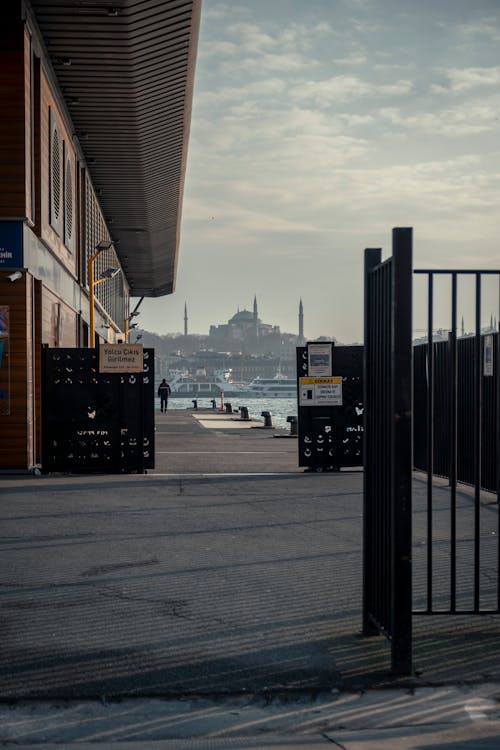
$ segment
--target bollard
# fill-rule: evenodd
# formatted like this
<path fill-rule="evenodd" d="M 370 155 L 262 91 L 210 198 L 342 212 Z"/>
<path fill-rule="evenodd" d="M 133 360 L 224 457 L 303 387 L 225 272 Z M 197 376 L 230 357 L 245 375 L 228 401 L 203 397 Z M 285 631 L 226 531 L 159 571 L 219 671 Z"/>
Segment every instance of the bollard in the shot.
<path fill-rule="evenodd" d="M 197 399 L 193 399 L 192 401 L 194 410 L 195 409 L 198 409 L 198 403 Z"/>
<path fill-rule="evenodd" d="M 264 417 L 264 427 L 273 427 L 272 420 L 272 413 L 269 411 L 262 411 L 260 415 Z"/>
<path fill-rule="evenodd" d="M 230 414 L 234 413 L 232 411 L 232 407 L 231 403 L 227 402 L 225 404 L 226 413 Z"/>
<path fill-rule="evenodd" d="M 297 416 L 287 416 L 286 421 L 291 424 L 290 425 L 290 435 L 295 436 L 298 434 L 298 420 Z"/>
<path fill-rule="evenodd" d="M 244 420 L 249 420 L 249 415 L 248 408 L 245 406 L 241 406 L 240 409 L 241 419 Z"/>
<path fill-rule="evenodd" d="M 212 409 L 215 409 L 217 404 L 216 399 L 212 399 L 211 402 L 212 406 Z"/>

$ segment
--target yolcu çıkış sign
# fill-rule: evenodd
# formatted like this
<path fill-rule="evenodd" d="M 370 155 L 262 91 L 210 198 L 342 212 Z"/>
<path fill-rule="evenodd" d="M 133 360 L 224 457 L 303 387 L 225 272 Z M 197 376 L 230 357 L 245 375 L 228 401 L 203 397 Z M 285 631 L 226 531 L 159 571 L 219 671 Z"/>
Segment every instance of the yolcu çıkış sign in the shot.
<path fill-rule="evenodd" d="M 143 345 L 115 344 L 100 344 L 99 349 L 99 372 L 131 373 L 136 372 L 143 372 Z"/>

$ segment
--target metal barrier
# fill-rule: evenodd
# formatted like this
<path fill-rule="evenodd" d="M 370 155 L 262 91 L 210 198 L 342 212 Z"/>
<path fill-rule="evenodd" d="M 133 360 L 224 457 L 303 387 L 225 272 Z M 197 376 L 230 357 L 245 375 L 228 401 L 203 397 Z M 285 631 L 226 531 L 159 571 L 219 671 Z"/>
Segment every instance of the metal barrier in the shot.
<path fill-rule="evenodd" d="M 399 674 L 409 674 L 412 670 L 412 602 L 411 535 L 412 423 L 411 419 L 412 391 L 411 313 L 412 309 L 412 230 L 408 228 L 393 229 L 393 256 L 381 263 L 381 249 L 366 249 L 365 254 L 365 322 L 364 391 L 364 549 L 363 635 L 382 633 L 390 639 L 392 672 Z"/>
<path fill-rule="evenodd" d="M 414 467 L 428 472 L 430 436 L 433 444 L 432 474 L 450 479 L 456 475 L 456 481 L 471 485 L 475 485 L 474 449 L 470 447 L 475 427 L 474 410 L 475 368 L 475 351 L 478 344 L 474 336 L 452 340 L 451 332 L 448 341 L 433 341 L 432 361 L 429 369 L 429 345 L 425 343 L 414 346 Z M 499 431 L 498 394 L 498 332 L 480 335 L 481 363 L 490 362 L 485 374 L 483 365 L 480 377 L 481 402 L 480 413 L 481 469 L 479 479 L 481 488 L 493 492 L 497 492 L 498 440 Z M 429 372 L 433 375 L 432 395 L 429 388 Z M 429 410 L 432 401 L 433 409 Z"/>
<path fill-rule="evenodd" d="M 385 634 L 391 641 L 391 668 L 396 674 L 412 673 L 412 615 L 479 615 L 500 613 L 500 515 L 499 511 L 500 449 L 500 333 L 481 333 L 482 277 L 494 274 L 500 279 L 500 271 L 418 270 L 414 273 L 427 275 L 427 343 L 412 350 L 411 333 L 412 301 L 412 229 L 394 229 L 392 257 L 382 263 L 380 249 L 365 250 L 365 354 L 364 358 L 365 418 L 363 635 Z M 447 341 L 433 341 L 434 307 L 434 279 L 437 274 L 448 274 L 451 281 L 451 330 Z M 462 274 L 472 274 L 475 281 L 475 333 L 470 337 L 457 338 L 457 278 Z M 417 532 L 420 541 L 412 556 L 412 466 L 427 471 L 424 503 L 419 499 Z M 436 497 L 436 475 L 449 478 L 449 491 Z M 457 482 L 466 482 L 474 487 L 472 495 L 458 495 Z M 412 575 L 418 583 L 418 608 L 412 602 Z M 496 502 L 482 498 L 482 488 L 496 492 Z M 412 433 L 416 450 L 412 457 Z"/>
<path fill-rule="evenodd" d="M 363 391 L 362 382 L 363 360 L 363 346 L 334 346 L 333 342 L 309 342 L 305 347 L 297 347 L 298 415 L 297 428 L 299 466 L 307 467 L 304 471 L 339 471 L 342 467 L 363 466 Z M 312 347 L 320 347 L 319 353 L 321 370 L 328 363 L 330 375 L 318 375 L 315 371 L 314 358 L 316 350 Z M 313 350 L 313 361 L 310 369 L 311 349 Z"/>
<path fill-rule="evenodd" d="M 42 472 L 142 472 L 154 466 L 154 349 L 143 349 L 143 372 L 131 373 L 99 372 L 99 350 L 92 348 L 56 348 L 42 347 Z"/>
<path fill-rule="evenodd" d="M 500 516 L 498 512 L 500 451 L 499 356 L 500 337 L 498 333 L 481 334 L 482 284 L 484 277 L 494 275 L 500 280 L 500 271 L 484 270 L 431 270 L 414 271 L 427 276 L 428 320 L 427 343 L 415 348 L 415 466 L 426 472 L 426 585 L 423 605 L 414 611 L 419 614 L 496 614 L 500 612 L 500 546 L 498 541 L 500 532 Z M 449 565 L 447 570 L 435 570 L 434 548 L 437 541 L 433 521 L 435 512 L 434 489 L 436 475 L 448 478 L 450 491 L 448 531 L 445 535 L 441 526 L 439 533 L 439 545 L 448 545 Z M 450 276 L 451 285 L 451 330 L 447 341 L 433 341 L 434 309 L 434 279 L 437 274 Z M 457 284 L 459 277 L 474 276 L 475 329 L 473 336 L 457 338 Z M 457 501 L 457 485 L 460 481 L 474 487 L 470 518 L 464 521 L 467 508 Z M 494 507 L 485 505 L 481 496 L 482 488 L 496 493 L 497 501 Z M 470 581 L 464 582 L 464 570 L 472 571 Z"/>

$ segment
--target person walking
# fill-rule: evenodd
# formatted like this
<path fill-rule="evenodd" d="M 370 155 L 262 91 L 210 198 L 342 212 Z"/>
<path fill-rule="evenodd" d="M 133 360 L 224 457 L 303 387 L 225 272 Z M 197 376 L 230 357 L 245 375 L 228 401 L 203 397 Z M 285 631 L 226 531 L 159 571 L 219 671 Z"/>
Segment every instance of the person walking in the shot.
<path fill-rule="evenodd" d="M 165 378 L 161 382 L 158 388 L 158 392 L 157 393 L 160 399 L 160 408 L 161 412 L 167 411 L 168 399 L 169 395 L 171 391 L 170 385 L 168 383 Z"/>

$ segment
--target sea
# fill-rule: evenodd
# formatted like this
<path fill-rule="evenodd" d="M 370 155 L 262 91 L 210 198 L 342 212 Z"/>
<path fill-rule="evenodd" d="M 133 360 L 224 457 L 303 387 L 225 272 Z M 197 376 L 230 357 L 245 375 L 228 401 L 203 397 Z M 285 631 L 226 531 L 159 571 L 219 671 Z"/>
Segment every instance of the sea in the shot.
<path fill-rule="evenodd" d="M 286 422 L 287 416 L 297 416 L 297 398 L 273 398 L 251 397 L 246 396 L 239 398 L 226 398 L 225 401 L 231 403 L 233 410 L 242 406 L 247 406 L 251 418 L 263 421 L 261 413 L 265 411 L 271 412 L 273 426 L 290 429 L 290 424 Z M 170 397 L 168 403 L 168 410 L 178 410 L 193 409 L 193 400 L 189 398 Z M 198 408 L 212 408 L 211 399 L 203 397 L 198 399 Z M 155 398 L 155 408 L 159 411 L 159 399 Z M 220 399 L 217 399 L 217 406 L 220 412 Z"/>

